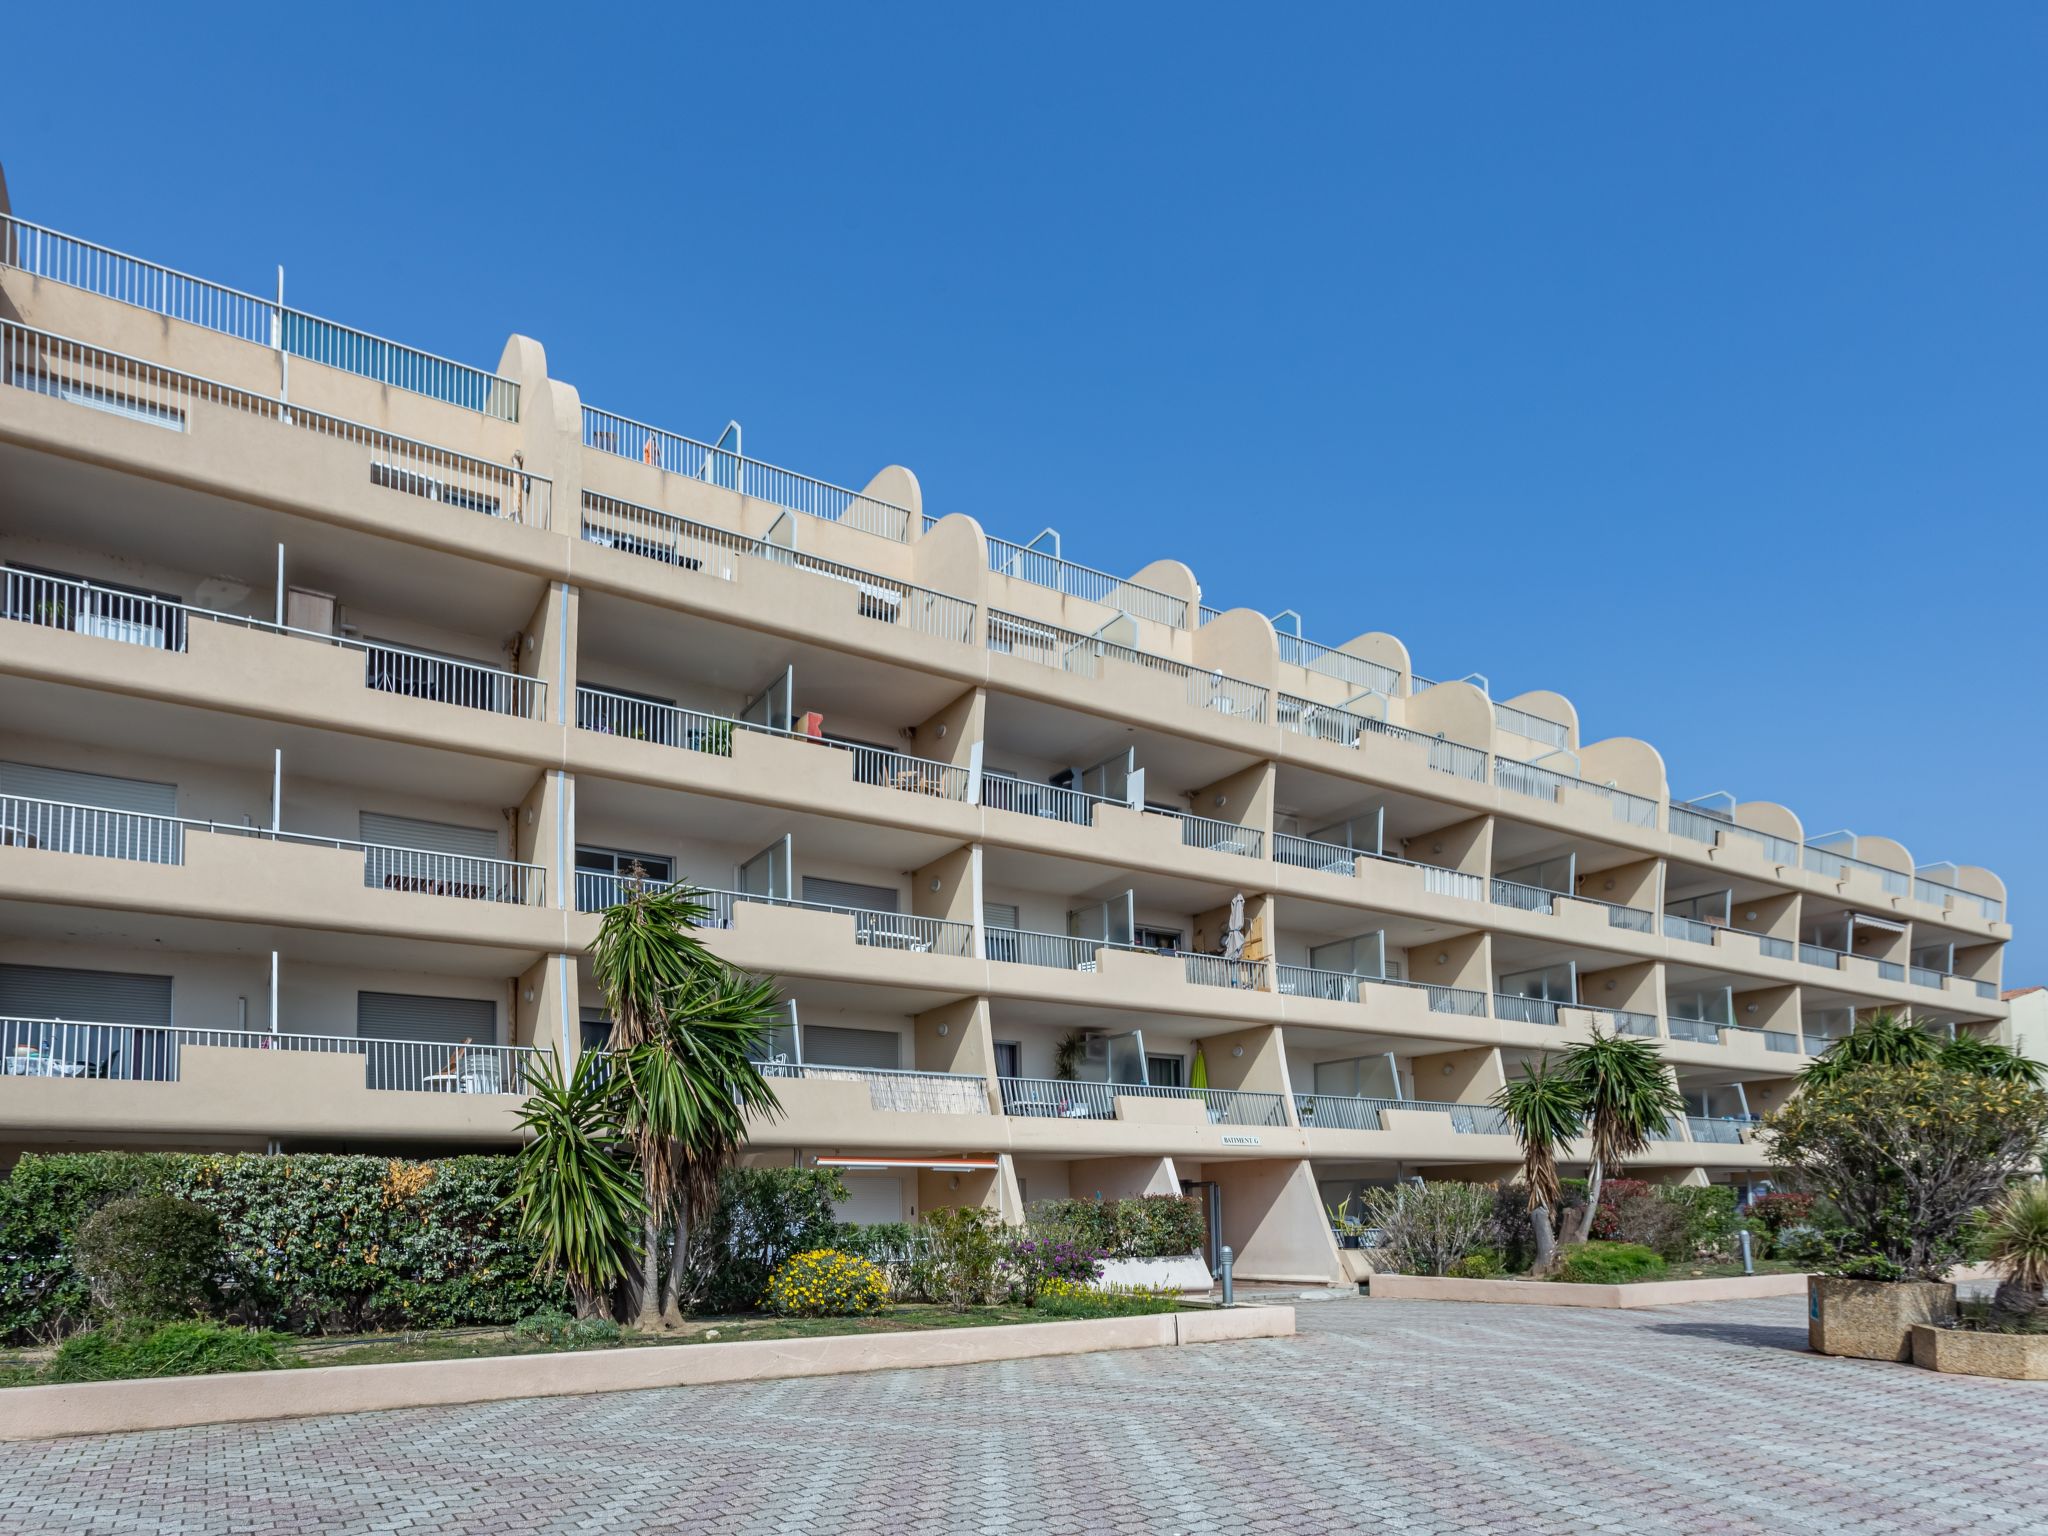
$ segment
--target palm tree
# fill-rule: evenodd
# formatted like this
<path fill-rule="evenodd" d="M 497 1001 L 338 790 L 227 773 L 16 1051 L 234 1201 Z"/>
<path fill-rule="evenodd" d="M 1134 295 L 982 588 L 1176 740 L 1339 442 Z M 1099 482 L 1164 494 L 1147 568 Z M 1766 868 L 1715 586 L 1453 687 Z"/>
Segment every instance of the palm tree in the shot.
<path fill-rule="evenodd" d="M 1655 1044 L 1617 1032 L 1604 1035 L 1595 1027 L 1589 1039 L 1567 1050 L 1562 1070 L 1577 1082 L 1590 1141 L 1591 1163 L 1586 1205 L 1573 1240 L 1582 1243 L 1589 1238 L 1607 1171 L 1619 1172 L 1627 1159 L 1645 1151 L 1654 1132 L 1662 1130 L 1672 1117 L 1683 1112 L 1684 1104 Z"/>
<path fill-rule="evenodd" d="M 1934 1060 L 1941 1048 L 1935 1038 L 1896 1012 L 1886 1010 L 1855 1024 L 1850 1033 L 1838 1039 L 1799 1074 L 1803 1083 L 1817 1084 L 1835 1082 L 1849 1072 L 1865 1066 L 1906 1066 Z"/>
<path fill-rule="evenodd" d="M 1585 1114 L 1585 1103 L 1578 1078 L 1541 1061 L 1532 1069 L 1525 1064 L 1521 1079 L 1505 1084 L 1492 1100 L 1522 1145 L 1523 1171 L 1535 1238 L 1535 1272 L 1547 1274 L 1554 1262 L 1555 1241 L 1553 1217 L 1561 1202 L 1556 1156 L 1580 1130 Z"/>
<path fill-rule="evenodd" d="M 628 1273 L 643 1223 L 644 1208 L 639 1183 L 624 1157 L 616 1110 L 616 1084 L 597 1055 L 584 1054 L 565 1078 L 550 1054 L 541 1057 L 528 1096 L 517 1111 L 521 1127 L 532 1135 L 516 1156 L 512 1200 L 519 1206 L 518 1230 L 539 1243 L 541 1269 L 565 1277 L 579 1315 L 592 1315 L 608 1290 Z"/>
<path fill-rule="evenodd" d="M 2044 1290 L 2048 1290 L 2048 1183 L 2038 1179 L 2013 1187 L 1988 1214 L 1989 1258 L 2002 1277 L 1992 1305 L 2001 1317 L 2023 1324 L 2031 1320 L 2042 1306 Z"/>
<path fill-rule="evenodd" d="M 1936 1059 L 1942 1066 L 1951 1070 L 1971 1072 L 1998 1080 L 2038 1086 L 2042 1083 L 2044 1066 L 2009 1047 L 1971 1035 L 1959 1034 L 1940 1047 Z"/>
<path fill-rule="evenodd" d="M 713 957 L 691 931 L 710 911 L 681 887 L 658 888 L 630 882 L 621 901 L 604 912 L 592 962 L 614 1023 L 610 1056 L 619 1085 L 624 1136 L 641 1173 L 644 1224 L 637 1327 L 659 1327 L 679 1291 L 683 1242 L 673 1243 L 668 1292 L 661 1286 L 663 1240 L 679 1221 L 685 1229 L 702 1218 L 716 1194 L 718 1174 L 736 1158 L 750 1109 L 774 1113 L 778 1101 L 753 1060 L 778 1017 L 775 985 L 737 972 Z"/>

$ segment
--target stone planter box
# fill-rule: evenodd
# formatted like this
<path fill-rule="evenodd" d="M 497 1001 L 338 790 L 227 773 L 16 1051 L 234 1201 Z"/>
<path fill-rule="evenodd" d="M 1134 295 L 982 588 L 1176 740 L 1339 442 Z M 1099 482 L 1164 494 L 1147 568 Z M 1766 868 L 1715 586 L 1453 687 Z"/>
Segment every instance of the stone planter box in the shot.
<path fill-rule="evenodd" d="M 1369 1296 L 1378 1299 L 1478 1302 L 1523 1305 L 1630 1309 L 1707 1302 L 1798 1295 L 1805 1287 L 1805 1274 L 1773 1274 L 1678 1280 L 1658 1280 L 1611 1284 L 1592 1284 L 1550 1281 L 1414 1276 L 1374 1272 L 1369 1277 Z"/>
<path fill-rule="evenodd" d="M 1167 1258 L 1105 1260 L 1100 1283 L 1144 1287 L 1162 1287 L 1185 1293 L 1210 1291 L 1213 1277 L 1200 1254 Z"/>
<path fill-rule="evenodd" d="M 1911 1328 L 1911 1355 L 1915 1365 L 1939 1372 L 2020 1380 L 2048 1380 L 2048 1335 L 1990 1333 L 1917 1324 Z"/>
<path fill-rule="evenodd" d="M 1809 1347 L 1817 1352 L 1844 1357 L 1905 1362 L 1913 1358 L 1912 1330 L 1915 1325 L 1953 1322 L 1957 1315 L 1955 1286 L 1949 1282 L 1886 1282 L 1815 1276 L 1809 1278 Z"/>

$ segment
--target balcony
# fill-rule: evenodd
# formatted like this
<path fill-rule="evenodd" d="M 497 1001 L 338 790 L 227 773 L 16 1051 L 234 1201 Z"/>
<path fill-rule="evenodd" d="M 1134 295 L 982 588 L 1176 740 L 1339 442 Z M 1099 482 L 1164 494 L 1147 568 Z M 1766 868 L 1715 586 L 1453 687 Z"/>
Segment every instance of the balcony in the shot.
<path fill-rule="evenodd" d="M 1657 1038 L 1659 1033 L 1656 1017 L 1652 1014 L 1622 1010 L 1605 1010 L 1608 1014 L 1615 1032 L 1643 1038 Z"/>
<path fill-rule="evenodd" d="M 724 930 L 734 927 L 736 906 L 755 905 L 849 917 L 853 923 L 853 941 L 857 946 L 970 959 L 974 953 L 972 924 L 950 920 L 841 906 L 762 894 L 696 887 L 680 882 L 645 881 L 639 883 L 652 890 L 684 889 L 707 911 L 698 928 Z M 576 908 L 583 913 L 600 913 L 623 901 L 636 882 L 625 876 L 579 869 L 576 875 Z"/>
<path fill-rule="evenodd" d="M 1667 913 L 1662 915 L 1661 924 L 1664 936 L 1678 941 L 1707 945 L 1715 944 L 1716 926 L 1699 920 Z"/>
<path fill-rule="evenodd" d="M 355 638 L 313 631 L 113 589 L 86 582 L 4 567 L 0 572 L 0 618 L 163 652 L 186 654 L 192 649 L 194 622 L 308 640 L 363 657 L 362 684 L 372 691 L 528 720 L 546 718 L 546 681 L 480 664 Z"/>
<path fill-rule="evenodd" d="M 1401 674 L 1398 670 L 1284 631 L 1275 631 L 1280 662 L 1299 666 L 1309 671 L 1336 678 L 1352 688 L 1377 693 L 1389 699 L 1401 693 Z"/>
<path fill-rule="evenodd" d="M 1265 853 L 1264 834 L 1262 830 L 1173 810 L 1161 810 L 1148 807 L 1146 813 L 1167 816 L 1180 822 L 1182 846 L 1258 859 L 1262 859 Z"/>
<path fill-rule="evenodd" d="M 0 796 L 0 846 L 169 866 L 185 865 L 189 832 L 361 853 L 364 887 L 457 899 L 531 906 L 546 905 L 546 871 L 538 865 L 246 826 L 163 816 L 15 796 Z"/>
<path fill-rule="evenodd" d="M 1101 679 L 1115 672 L 1134 672 L 1177 682 L 1182 701 L 1196 709 L 1255 724 L 1262 723 L 1267 717 L 1268 691 L 1264 686 L 1042 622 L 990 609 L 987 621 L 987 650 L 1086 678 Z"/>
<path fill-rule="evenodd" d="M 1139 585 L 1026 546 L 989 536 L 985 537 L 990 571 L 1068 596 L 1094 602 L 1137 618 L 1152 620 L 1182 631 L 1188 628 L 1189 606 L 1185 599 Z"/>
<path fill-rule="evenodd" d="M 0 1017 L 0 1076 L 139 1083 L 179 1083 L 189 1051 L 196 1049 L 314 1054 L 358 1058 L 362 1064 L 362 1087 L 368 1090 L 523 1096 L 529 1091 L 542 1051 L 528 1047 L 306 1035 L 263 1031 L 201 1029 Z"/>
<path fill-rule="evenodd" d="M 1552 915 L 1555 910 L 1554 903 L 1562 893 L 1497 877 L 1489 881 L 1490 900 L 1493 904 L 1542 915 Z"/>
<path fill-rule="evenodd" d="M 1073 1120 L 1113 1120 L 1130 1118 L 1119 1110 L 1118 1100 L 1168 1101 L 1201 1106 L 1209 1123 L 1258 1127 L 1280 1127 L 1286 1124 L 1283 1098 L 1280 1094 L 1231 1089 L 1166 1087 L 1144 1084 L 1089 1082 L 1003 1076 L 998 1081 L 1005 1116 Z"/>
<path fill-rule="evenodd" d="M 1297 1115 L 1303 1129 L 1327 1129 L 1357 1131 L 1377 1131 L 1386 1129 L 1381 1117 L 1384 1111 L 1420 1112 L 1445 1115 L 1455 1134 L 1509 1135 L 1512 1131 L 1503 1113 L 1490 1105 L 1307 1094 L 1295 1094 Z"/>
<path fill-rule="evenodd" d="M 771 1079 L 865 1083 L 872 1110 L 901 1113 L 967 1115 L 988 1115 L 989 1101 L 986 1079 L 978 1075 L 851 1067 L 811 1063 L 765 1062 L 755 1063 L 763 1076 Z"/>
<path fill-rule="evenodd" d="M 1538 1025 L 1555 1026 L 1561 1023 L 1559 1008 L 1578 1007 L 1576 1003 L 1555 1001 L 1534 997 L 1496 992 L 1494 996 L 1493 1009 L 1495 1018 Z"/>
<path fill-rule="evenodd" d="M 1667 1019 L 1667 1033 L 1672 1040 L 1709 1045 L 1720 1045 L 1723 1026 L 1707 1020 L 1672 1016 Z"/>
<path fill-rule="evenodd" d="M 1612 820 L 1627 825 L 1652 829 L 1656 826 L 1656 805 L 1654 801 L 1615 788 L 1519 761 L 1497 757 L 1492 760 L 1496 787 L 1529 797 L 1563 805 L 1566 793 L 1582 794 L 1603 801 Z"/>
<path fill-rule="evenodd" d="M 1488 756 L 1485 751 L 1331 706 L 1282 693 L 1277 696 L 1276 720 L 1282 730 L 1355 750 L 1371 737 L 1414 743 L 1425 748 L 1428 768 L 1475 782 L 1485 783 Z"/>
<path fill-rule="evenodd" d="M 1755 1123 L 1752 1117 L 1713 1117 L 1688 1115 L 1685 1120 L 1691 1141 L 1705 1144 L 1740 1145 L 1744 1140 L 1744 1128 Z"/>
<path fill-rule="evenodd" d="M 961 803 L 970 800 L 971 776 L 966 768 L 898 752 L 725 717 L 581 685 L 577 689 L 577 727 L 582 730 L 720 758 L 733 758 L 735 734 L 802 744 L 847 754 L 852 783 Z"/>
<path fill-rule="evenodd" d="M 1101 805 L 1124 806 L 1126 802 L 1079 790 L 985 772 L 981 781 L 981 802 L 984 808 L 1063 822 L 1085 828 L 1093 825 L 1095 808 Z"/>
<path fill-rule="evenodd" d="M 1842 953 L 1825 946 L 1802 941 L 1797 945 L 1798 959 L 1803 963 L 1833 970 L 1840 969 Z"/>
<path fill-rule="evenodd" d="M 854 593 L 853 611 L 859 618 L 963 644 L 973 642 L 975 603 L 863 569 L 588 490 L 584 492 L 580 536 L 585 543 L 616 550 L 718 580 L 739 580 L 745 560 L 818 574 Z"/>

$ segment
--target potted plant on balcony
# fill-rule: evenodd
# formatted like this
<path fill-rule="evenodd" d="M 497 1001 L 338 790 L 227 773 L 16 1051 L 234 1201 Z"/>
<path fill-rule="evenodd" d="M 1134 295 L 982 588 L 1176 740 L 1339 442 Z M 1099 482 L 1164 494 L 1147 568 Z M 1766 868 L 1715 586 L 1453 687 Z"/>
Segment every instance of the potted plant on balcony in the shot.
<path fill-rule="evenodd" d="M 1786 1184 L 1827 1201 L 1845 1231 L 1839 1260 L 1809 1280 L 1809 1343 L 1819 1353 L 1904 1361 L 1911 1358 L 1913 1326 L 1953 1321 L 1956 1315 L 1955 1288 L 1944 1278 L 1965 1255 L 1967 1226 L 1974 1213 L 2034 1166 L 2048 1129 L 2048 1097 L 2025 1070 L 2011 1070 L 2012 1053 L 2000 1053 L 1993 1071 L 1980 1070 L 1982 1052 L 1949 1053 L 1929 1039 L 1926 1048 L 1901 1036 L 1897 1022 L 1880 1019 L 1860 1028 L 1804 1073 L 1799 1094 L 1765 1123 L 1772 1156 Z"/>

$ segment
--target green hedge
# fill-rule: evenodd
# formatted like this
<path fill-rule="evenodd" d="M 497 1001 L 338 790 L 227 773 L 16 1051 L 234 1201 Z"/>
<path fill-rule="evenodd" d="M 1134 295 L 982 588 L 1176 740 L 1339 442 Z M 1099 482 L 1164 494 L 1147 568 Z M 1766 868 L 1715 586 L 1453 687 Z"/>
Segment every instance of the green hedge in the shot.
<path fill-rule="evenodd" d="M 1200 1251 L 1206 1230 L 1201 1202 L 1194 1196 L 1155 1195 L 1111 1201 L 1074 1199 L 1033 1203 L 1027 1215 L 1033 1234 L 1055 1240 L 1063 1238 L 1116 1259 L 1180 1257 Z"/>
<path fill-rule="evenodd" d="M 563 1287 L 535 1276 L 535 1250 L 518 1236 L 507 1200 L 512 1186 L 512 1158 L 478 1155 L 415 1164 L 364 1155 L 90 1154 L 25 1155 L 0 1187 L 0 1334 L 16 1342 L 53 1338 L 86 1325 L 92 1312 L 88 1285 L 71 1260 L 78 1227 L 98 1207 L 125 1196 L 165 1193 L 193 1201 L 218 1217 L 224 1235 L 220 1287 L 227 1315 L 257 1325 L 300 1332 L 509 1323 L 534 1312 L 568 1304 Z"/>

